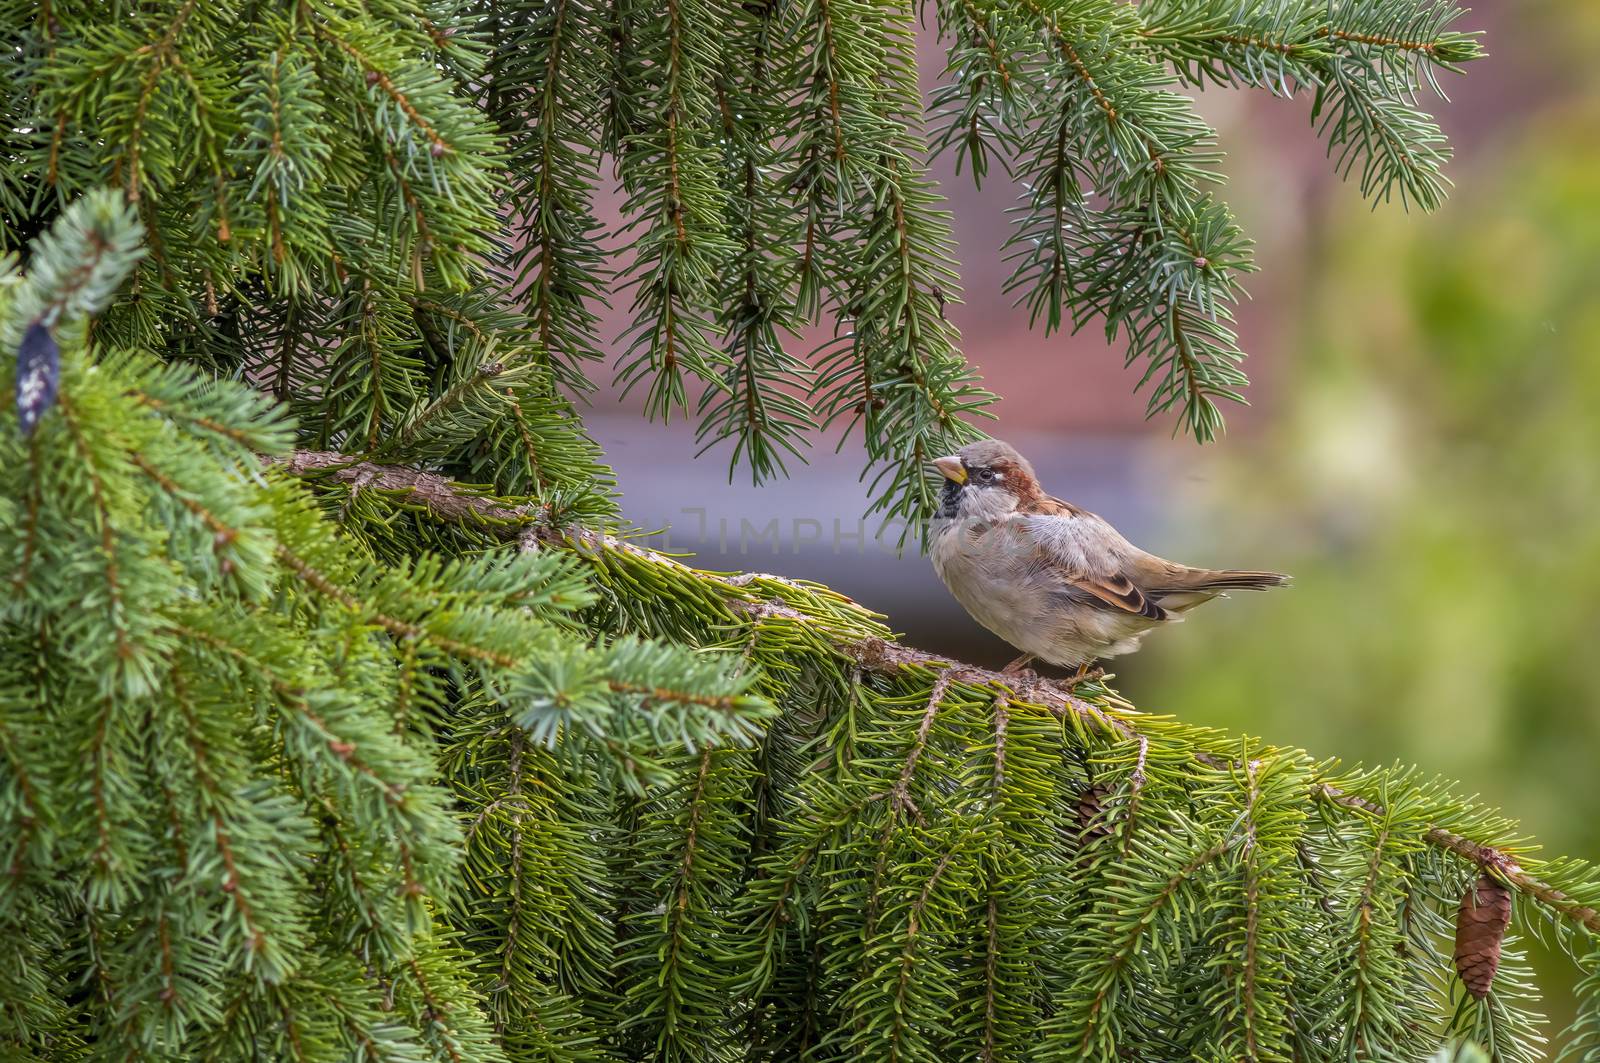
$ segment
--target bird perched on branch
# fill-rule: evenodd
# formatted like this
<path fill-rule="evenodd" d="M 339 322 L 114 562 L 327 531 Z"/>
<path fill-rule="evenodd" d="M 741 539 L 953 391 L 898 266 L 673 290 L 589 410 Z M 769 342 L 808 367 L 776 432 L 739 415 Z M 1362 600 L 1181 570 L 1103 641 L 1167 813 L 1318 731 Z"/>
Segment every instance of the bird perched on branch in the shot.
<path fill-rule="evenodd" d="M 1182 619 L 1188 610 L 1233 589 L 1261 590 L 1286 584 L 1288 577 L 1277 572 L 1196 568 L 1168 561 L 1139 549 L 1097 515 L 1044 493 L 1029 462 L 1005 442 L 985 439 L 932 463 L 947 480 L 932 534 L 931 559 L 940 578 L 974 619 L 1024 653 L 1005 670 L 1015 672 L 1036 658 L 1054 665 L 1077 668 L 1080 678 L 1095 659 L 1134 652 L 1150 629 Z"/>

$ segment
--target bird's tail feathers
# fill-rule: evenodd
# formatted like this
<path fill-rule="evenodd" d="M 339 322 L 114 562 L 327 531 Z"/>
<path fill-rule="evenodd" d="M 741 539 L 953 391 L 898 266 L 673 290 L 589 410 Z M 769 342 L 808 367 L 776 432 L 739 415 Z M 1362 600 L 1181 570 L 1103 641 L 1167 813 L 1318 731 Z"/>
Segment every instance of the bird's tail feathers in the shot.
<path fill-rule="evenodd" d="M 1190 585 L 1188 589 L 1221 591 L 1228 590 L 1263 590 L 1287 585 L 1292 577 L 1285 574 L 1267 571 L 1247 570 L 1220 570 L 1200 573 L 1198 578 Z"/>

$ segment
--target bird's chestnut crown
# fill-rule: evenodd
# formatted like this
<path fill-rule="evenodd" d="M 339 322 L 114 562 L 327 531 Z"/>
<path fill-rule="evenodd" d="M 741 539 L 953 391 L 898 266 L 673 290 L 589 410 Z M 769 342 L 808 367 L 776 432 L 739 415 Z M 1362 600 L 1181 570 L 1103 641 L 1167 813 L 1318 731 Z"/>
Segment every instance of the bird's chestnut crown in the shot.
<path fill-rule="evenodd" d="M 933 464 L 945 478 L 955 485 L 982 487 L 1003 486 L 1024 497 L 1036 490 L 1036 481 L 1032 466 L 1013 448 L 1000 440 L 983 440 L 965 446 L 955 454 L 935 460 Z"/>

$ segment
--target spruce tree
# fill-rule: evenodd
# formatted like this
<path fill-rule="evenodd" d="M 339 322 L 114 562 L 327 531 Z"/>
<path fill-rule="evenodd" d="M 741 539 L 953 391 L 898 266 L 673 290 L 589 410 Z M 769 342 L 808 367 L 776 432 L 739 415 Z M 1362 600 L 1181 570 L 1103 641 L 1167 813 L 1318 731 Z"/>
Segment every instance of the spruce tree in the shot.
<path fill-rule="evenodd" d="M 1517 934 L 1555 940 L 1584 971 L 1569 1058 L 1600 1059 L 1600 872 L 1576 860 L 1539 858 L 1511 821 L 1412 768 L 1356 769 L 1137 711 L 1102 681 L 1068 686 L 999 675 L 898 644 L 872 611 L 822 587 L 768 575 L 707 573 L 638 545 L 616 514 L 616 487 L 573 402 L 598 374 L 615 374 L 655 417 L 686 416 L 758 479 L 782 474 L 824 425 L 856 425 L 881 514 L 915 529 L 933 497 L 922 463 L 972 437 L 987 402 L 942 311 L 959 290 L 929 153 L 952 150 L 975 179 L 1015 179 L 1011 288 L 1045 331 L 1097 324 L 1142 367 L 1151 409 L 1209 440 L 1245 381 L 1229 316 L 1250 247 L 1218 193 L 1217 144 L 1182 90 L 1213 84 L 1304 96 L 1336 167 L 1374 198 L 1436 206 L 1449 150 L 1419 100 L 1482 49 L 1448 0 L 954 0 L 917 7 L 864 0 L 282 0 L 0 0 L 7 75 L 0 96 L 0 346 L 16 399 L 0 428 L 0 546 L 10 581 L 0 620 L 0 1047 L 14 1060 L 713 1061 L 1538 1059 L 1546 1036 Z M 919 14 L 946 42 L 948 75 L 925 107 L 912 53 Z M 632 323 L 609 365 L 596 309 L 625 299 Z M 595 192 L 614 181 L 625 193 L 625 225 L 610 233 L 596 220 Z M 837 329 L 820 351 L 799 350 L 796 332 L 819 321 Z"/>

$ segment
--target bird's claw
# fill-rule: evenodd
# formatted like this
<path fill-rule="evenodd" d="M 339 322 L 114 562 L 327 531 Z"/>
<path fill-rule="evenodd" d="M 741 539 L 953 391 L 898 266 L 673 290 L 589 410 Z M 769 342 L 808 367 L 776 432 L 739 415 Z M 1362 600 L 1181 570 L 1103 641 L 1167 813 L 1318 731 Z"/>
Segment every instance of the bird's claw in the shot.
<path fill-rule="evenodd" d="M 1093 667 L 1082 666 L 1072 675 L 1060 682 L 1069 689 L 1075 688 L 1081 684 L 1098 681 L 1105 678 L 1106 672 L 1104 668 L 1098 665 Z"/>
<path fill-rule="evenodd" d="M 1027 665 L 1034 659 L 1031 655 L 1023 655 L 1005 666 L 999 673 L 1016 689 L 1023 691 L 1043 687 L 1048 688 L 1052 687 L 1070 692 L 1082 684 L 1102 680 L 1106 675 L 1105 669 L 1098 665 L 1091 667 L 1087 664 L 1080 666 L 1074 674 L 1058 679 L 1046 677 Z"/>
<path fill-rule="evenodd" d="M 1037 679 L 1037 672 L 1027 666 L 1035 659 L 1033 654 L 1023 654 L 1010 662 L 1001 670 L 1000 674 L 1010 676 L 1019 676 Z"/>

